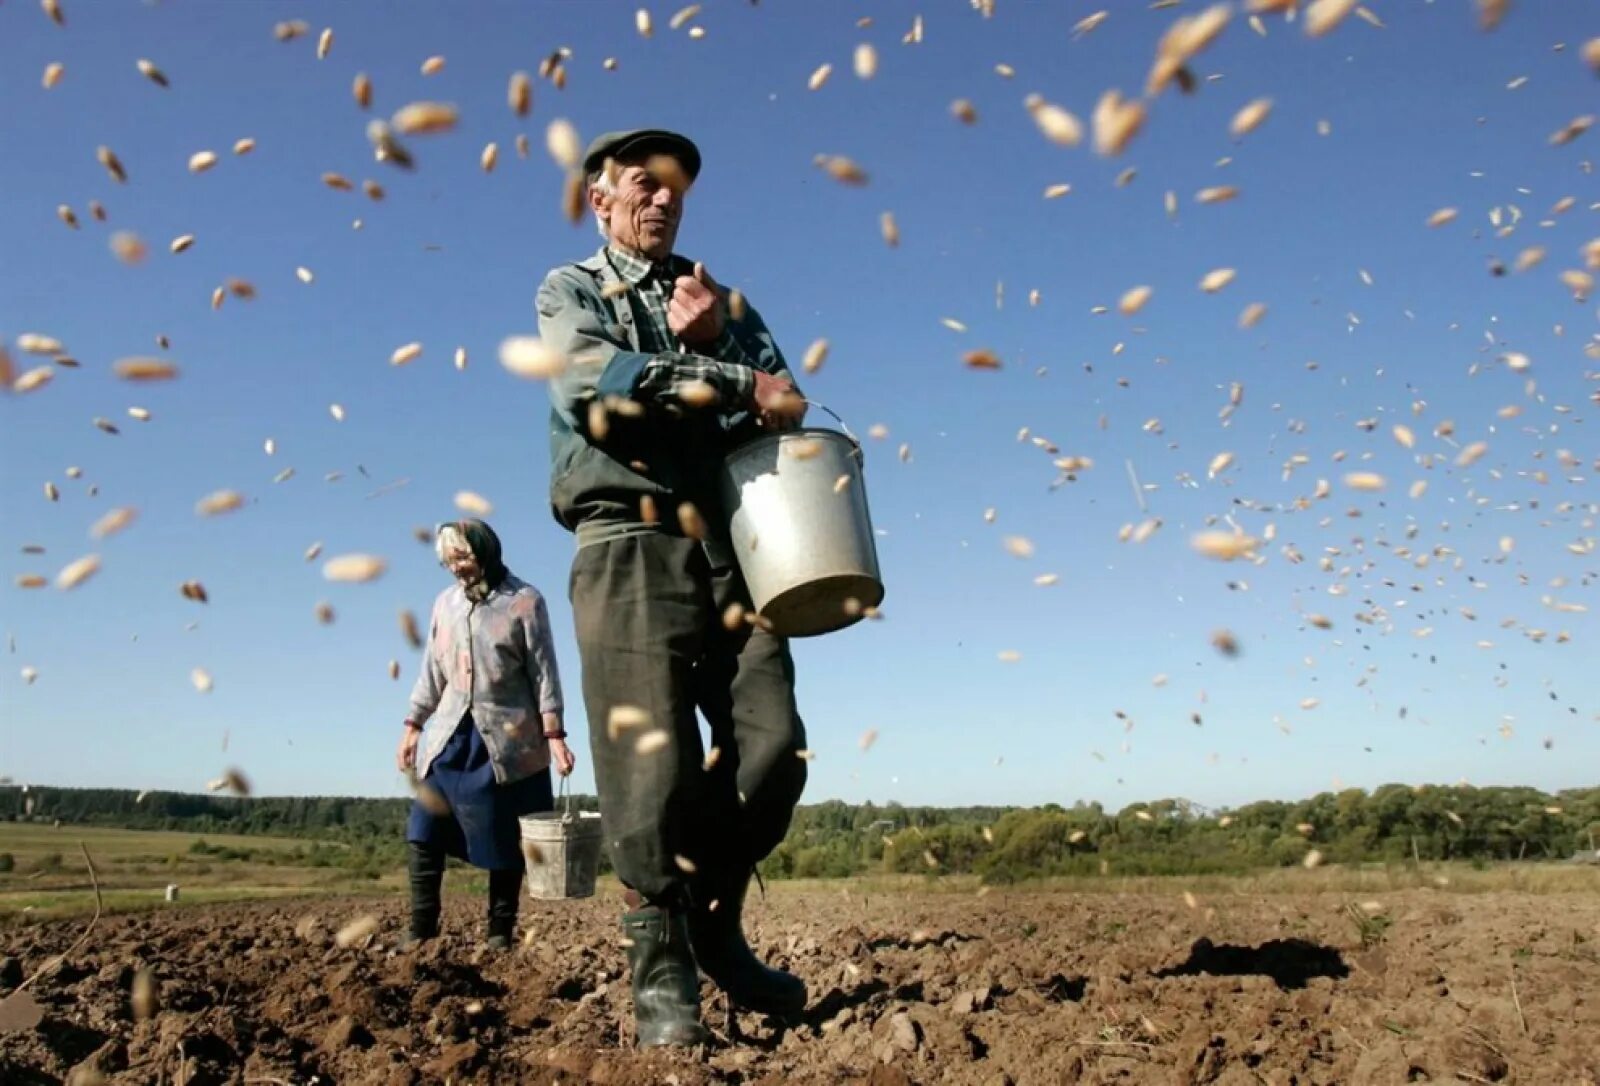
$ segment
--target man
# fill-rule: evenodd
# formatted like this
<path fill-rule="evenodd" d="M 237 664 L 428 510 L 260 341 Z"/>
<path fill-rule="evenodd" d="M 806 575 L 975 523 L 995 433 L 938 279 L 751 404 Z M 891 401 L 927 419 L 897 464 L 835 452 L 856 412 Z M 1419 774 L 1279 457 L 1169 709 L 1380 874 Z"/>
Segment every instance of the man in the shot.
<path fill-rule="evenodd" d="M 718 488 L 721 464 L 729 449 L 765 430 L 792 428 L 804 410 L 782 355 L 754 308 L 730 303 L 702 267 L 672 254 L 688 188 L 700 171 L 701 157 L 693 142 L 671 131 L 645 130 L 606 134 L 593 142 L 585 155 L 588 201 L 607 242 L 593 258 L 551 270 L 537 293 L 541 338 L 571 361 L 552 385 L 552 512 L 578 539 L 570 586 L 598 789 L 612 864 L 630 892 L 623 922 L 632 976 L 637 1040 L 642 1046 L 703 1043 L 696 965 L 740 1007 L 776 1015 L 795 1015 L 806 1003 L 804 982 L 760 963 L 744 939 L 740 914 L 754 867 L 783 839 L 806 778 L 804 729 L 795 704 L 793 663 L 787 643 L 741 617 L 751 601 L 730 551 Z M 696 709 L 710 725 L 711 749 L 702 742 Z"/>

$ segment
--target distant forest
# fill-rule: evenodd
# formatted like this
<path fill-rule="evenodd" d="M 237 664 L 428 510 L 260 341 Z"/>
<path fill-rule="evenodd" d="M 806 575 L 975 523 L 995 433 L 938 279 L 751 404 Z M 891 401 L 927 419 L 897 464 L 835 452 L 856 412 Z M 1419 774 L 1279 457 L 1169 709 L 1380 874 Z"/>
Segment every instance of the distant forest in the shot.
<path fill-rule="evenodd" d="M 1111 813 L 1099 805 L 947 808 L 827 802 L 798 808 L 789 835 L 763 866 L 767 877 L 835 877 L 872 873 L 975 874 L 994 884 L 1045 876 L 1232 873 L 1302 863 L 1313 849 L 1329 863 L 1423 860 L 1567 860 L 1593 850 L 1600 835 L 1600 787 L 1548 794 L 1531 788 L 1415 787 L 1393 783 L 1369 793 L 1356 788 L 1293 802 L 1265 801 L 1227 810 L 1208 810 L 1179 798 L 1136 804 Z M 250 798 L 125 790 L 0 786 L 0 851 L 7 820 L 207 833 L 281 836 L 352 845 L 369 854 L 397 856 L 410 801 L 402 798 L 294 797 Z M 594 797 L 581 797 L 576 804 L 594 810 Z"/>

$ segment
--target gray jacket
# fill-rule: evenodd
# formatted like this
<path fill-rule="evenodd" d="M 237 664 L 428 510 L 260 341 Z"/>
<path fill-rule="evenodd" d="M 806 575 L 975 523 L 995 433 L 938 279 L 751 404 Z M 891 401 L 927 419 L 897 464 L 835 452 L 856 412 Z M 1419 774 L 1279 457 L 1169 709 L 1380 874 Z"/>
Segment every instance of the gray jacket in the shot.
<path fill-rule="evenodd" d="M 717 478 L 727 451 L 760 432 L 745 402 L 753 383 L 750 368 L 793 380 L 782 355 L 756 309 L 747 306 L 739 320 L 729 317 L 715 357 L 682 351 L 642 352 L 640 324 L 649 319 L 637 297 L 611 266 L 603 249 L 592 258 L 550 270 L 537 293 L 540 335 L 548 345 L 564 353 L 572 364 L 548 385 L 551 399 L 551 507 L 556 520 L 588 543 L 640 528 L 639 499 L 647 494 L 655 500 L 664 530 L 676 530 L 675 508 L 682 502 L 693 502 L 716 531 L 722 522 Z M 703 381 L 717 390 L 722 400 L 717 410 L 688 410 L 676 401 L 675 388 L 685 381 Z M 639 403 L 644 409 L 631 415 L 609 411 L 603 441 L 590 431 L 590 404 L 614 397 Z M 688 263 L 675 256 L 671 260 L 687 274 Z"/>

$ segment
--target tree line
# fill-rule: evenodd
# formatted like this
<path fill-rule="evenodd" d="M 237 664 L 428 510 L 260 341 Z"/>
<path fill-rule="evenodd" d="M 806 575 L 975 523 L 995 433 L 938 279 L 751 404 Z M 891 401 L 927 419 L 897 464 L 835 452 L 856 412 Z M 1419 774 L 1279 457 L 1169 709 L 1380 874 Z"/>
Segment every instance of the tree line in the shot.
<path fill-rule="evenodd" d="M 925 807 L 833 801 L 798 808 L 786 839 L 762 867 L 771 878 L 840 877 L 871 873 L 976 874 L 991 884 L 1062 875 L 1224 874 L 1303 863 L 1314 849 L 1325 862 L 1565 860 L 1593 850 L 1600 835 L 1600 787 L 1548 793 L 1527 787 L 1412 786 L 1390 783 L 1370 792 L 1354 788 L 1297 801 L 1261 801 L 1236 808 L 1210 810 L 1183 799 L 1166 799 L 1108 811 L 1097 803 L 1035 807 Z M 0 820 L 23 820 L 204 833 L 259 834 L 341 842 L 385 856 L 402 837 L 410 801 L 402 798 L 316 797 L 239 797 L 125 790 L 0 786 Z M 577 797 L 581 809 L 597 809 L 594 797 Z"/>

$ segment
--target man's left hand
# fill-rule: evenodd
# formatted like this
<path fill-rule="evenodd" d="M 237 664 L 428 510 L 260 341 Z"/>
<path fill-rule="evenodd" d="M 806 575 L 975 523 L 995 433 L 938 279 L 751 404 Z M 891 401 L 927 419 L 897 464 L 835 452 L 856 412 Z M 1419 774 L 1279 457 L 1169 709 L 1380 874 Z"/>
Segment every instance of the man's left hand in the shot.
<path fill-rule="evenodd" d="M 668 309 L 668 324 L 673 334 L 691 346 L 707 345 L 718 339 L 725 326 L 725 309 L 720 290 L 700 263 L 695 263 L 693 276 L 680 276 L 676 278 Z"/>

